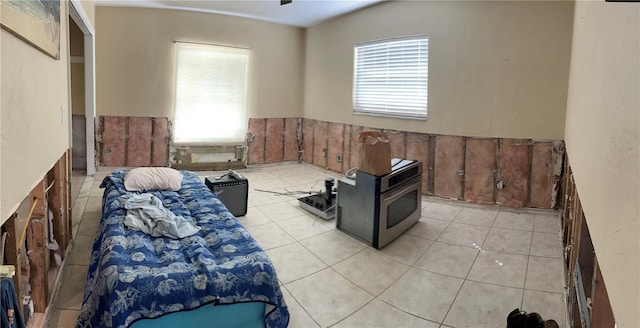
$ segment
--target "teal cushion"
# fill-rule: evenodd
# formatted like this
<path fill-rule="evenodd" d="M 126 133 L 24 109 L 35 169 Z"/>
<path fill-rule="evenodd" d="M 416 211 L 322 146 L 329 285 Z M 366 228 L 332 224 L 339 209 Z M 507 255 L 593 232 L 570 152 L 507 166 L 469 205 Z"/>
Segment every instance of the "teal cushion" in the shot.
<path fill-rule="evenodd" d="M 249 302 L 224 305 L 204 305 L 194 310 L 177 312 L 165 315 L 155 319 L 143 319 L 135 322 L 129 328 L 158 328 L 169 327 L 173 328 L 177 327 L 184 328 L 219 327 L 232 328 L 230 327 L 255 328 L 264 328 L 265 308 L 265 303 L 257 302 Z"/>

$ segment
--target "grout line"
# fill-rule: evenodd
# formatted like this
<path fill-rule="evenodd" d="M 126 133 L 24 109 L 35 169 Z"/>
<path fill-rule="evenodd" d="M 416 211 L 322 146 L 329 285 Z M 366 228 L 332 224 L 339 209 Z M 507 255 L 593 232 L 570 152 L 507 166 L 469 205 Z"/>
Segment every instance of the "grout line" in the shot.
<path fill-rule="evenodd" d="M 318 327 L 322 327 L 319 322 L 315 319 L 295 297 L 291 291 L 287 288 L 286 288 L 286 284 L 282 284 L 281 287 L 286 289 L 289 294 L 300 307 L 308 316 Z M 291 317 L 289 323 L 291 323 Z M 283 294 L 283 298 L 284 300 L 284 296 Z"/>
<path fill-rule="evenodd" d="M 527 264 L 525 270 L 525 278 L 523 288 L 523 292 L 522 294 L 520 307 L 521 309 L 524 303 L 524 298 L 526 286 L 526 284 L 528 277 L 528 271 L 529 265 L 531 258 L 531 252 L 533 245 L 533 236 L 534 232 L 532 228 L 531 235 L 531 241 L 529 247 L 529 251 L 527 259 Z M 535 221 L 534 223 L 535 226 Z M 535 220 L 535 216 L 534 219 Z"/>
<path fill-rule="evenodd" d="M 431 323 L 435 323 L 436 324 L 441 325 L 442 323 L 435 321 L 431 319 L 425 318 L 415 314 L 408 312 L 389 303 L 381 299 L 376 298 L 376 300 L 378 300 L 383 303 L 393 308 L 411 316 L 427 321 Z"/>
<path fill-rule="evenodd" d="M 469 275 L 473 268 L 479 256 L 483 251 L 484 250 L 480 247 L 477 254 L 473 261 L 471 266 L 468 271 L 457 293 L 443 318 L 442 323 L 443 324 L 449 314 L 463 287 L 468 280 L 471 281 L 474 281 L 469 279 Z M 488 231 L 483 240 L 482 245 L 484 244 L 488 235 Z M 507 286 L 502 286 L 505 287 Z"/>
<path fill-rule="evenodd" d="M 497 283 L 488 282 L 480 281 L 472 279 L 465 279 L 465 282 L 468 281 L 477 283 L 482 284 L 490 285 L 499 287 L 517 289 L 522 290 L 524 293 L 524 288 L 517 287 L 511 286 L 501 285 Z M 530 290 L 532 289 L 527 289 Z"/>

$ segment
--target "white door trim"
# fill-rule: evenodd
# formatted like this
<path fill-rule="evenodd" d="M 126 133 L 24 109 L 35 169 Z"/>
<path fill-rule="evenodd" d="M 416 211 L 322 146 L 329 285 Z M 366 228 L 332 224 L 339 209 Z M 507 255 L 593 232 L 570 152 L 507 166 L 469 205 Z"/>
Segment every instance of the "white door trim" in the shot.
<path fill-rule="evenodd" d="M 69 13 L 70 16 L 84 34 L 85 94 L 86 147 L 87 175 L 94 175 L 96 170 L 95 155 L 95 116 L 96 118 L 95 98 L 95 30 L 93 25 L 79 0 L 70 0 Z"/>

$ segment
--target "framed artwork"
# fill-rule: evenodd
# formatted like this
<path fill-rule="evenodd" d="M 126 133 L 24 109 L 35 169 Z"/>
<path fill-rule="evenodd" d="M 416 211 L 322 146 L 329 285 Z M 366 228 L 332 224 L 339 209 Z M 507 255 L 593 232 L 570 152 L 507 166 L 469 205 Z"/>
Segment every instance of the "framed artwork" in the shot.
<path fill-rule="evenodd" d="M 2 0 L 0 3 L 0 24 L 4 29 L 9 31 L 26 42 L 42 51 L 55 59 L 60 59 L 60 0 Z"/>

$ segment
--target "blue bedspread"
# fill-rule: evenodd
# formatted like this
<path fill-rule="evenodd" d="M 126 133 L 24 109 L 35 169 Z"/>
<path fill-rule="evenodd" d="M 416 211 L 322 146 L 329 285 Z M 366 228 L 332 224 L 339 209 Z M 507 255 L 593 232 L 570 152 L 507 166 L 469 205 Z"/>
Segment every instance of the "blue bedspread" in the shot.
<path fill-rule="evenodd" d="M 193 220 L 202 230 L 195 235 L 177 240 L 164 237 L 153 237 L 142 232 L 126 228 L 123 223 L 126 212 L 118 198 L 128 192 L 124 189 L 123 180 L 127 170 L 119 170 L 104 179 L 101 186 L 106 188 L 103 200 L 103 213 L 98 236 L 93 247 L 82 309 L 76 327 L 127 327 L 138 319 L 158 317 L 167 313 L 194 309 L 207 304 L 227 304 L 258 301 L 266 303 L 265 321 L 268 328 L 287 327 L 289 314 L 277 281 L 276 273 L 271 261 L 249 233 L 202 182 L 199 177 L 189 171 L 182 171 L 184 176 L 181 191 L 157 191 L 151 192 L 163 201 L 164 205 L 174 213 Z"/>

